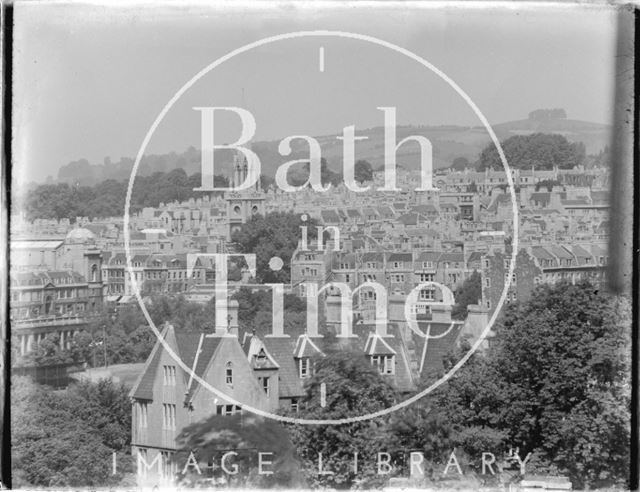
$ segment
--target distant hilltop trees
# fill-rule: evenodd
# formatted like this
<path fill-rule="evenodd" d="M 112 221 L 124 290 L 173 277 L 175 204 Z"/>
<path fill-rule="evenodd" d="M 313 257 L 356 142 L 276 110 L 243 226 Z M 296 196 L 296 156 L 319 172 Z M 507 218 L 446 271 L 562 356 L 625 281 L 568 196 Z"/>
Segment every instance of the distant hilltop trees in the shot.
<path fill-rule="evenodd" d="M 528 115 L 528 120 L 541 121 L 555 119 L 567 119 L 567 115 L 565 110 L 561 108 L 556 108 L 554 109 L 540 109 L 532 111 Z"/>

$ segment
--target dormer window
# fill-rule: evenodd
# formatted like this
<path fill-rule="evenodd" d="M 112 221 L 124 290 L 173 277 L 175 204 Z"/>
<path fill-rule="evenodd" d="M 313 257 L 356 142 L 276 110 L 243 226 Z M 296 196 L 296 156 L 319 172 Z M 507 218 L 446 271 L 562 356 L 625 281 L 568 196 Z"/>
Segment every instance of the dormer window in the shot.
<path fill-rule="evenodd" d="M 256 353 L 256 360 L 258 363 L 262 363 L 266 361 L 267 358 L 265 353 L 264 349 L 261 349 L 257 355 Z"/>
<path fill-rule="evenodd" d="M 311 368 L 310 361 L 308 357 L 304 357 L 299 359 L 299 374 L 300 378 L 307 378 L 311 376 Z"/>
<path fill-rule="evenodd" d="M 383 375 L 389 375 L 395 373 L 395 355 L 371 355 L 371 364 L 378 369 L 379 373 Z"/>

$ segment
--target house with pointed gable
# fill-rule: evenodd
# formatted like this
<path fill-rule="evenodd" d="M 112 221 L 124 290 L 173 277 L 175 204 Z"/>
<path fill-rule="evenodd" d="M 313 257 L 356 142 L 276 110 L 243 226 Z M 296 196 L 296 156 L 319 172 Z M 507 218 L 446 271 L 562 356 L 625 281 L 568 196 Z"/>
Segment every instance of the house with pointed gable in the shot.
<path fill-rule="evenodd" d="M 168 484 L 178 471 L 173 456 L 178 449 L 176 439 L 186 427 L 214 415 L 231 415 L 241 412 L 244 404 L 263 411 L 273 410 L 268 396 L 256 377 L 237 336 L 237 305 L 231 301 L 229 308 L 229 331 L 220 327 L 213 333 L 179 333 L 170 325 L 165 325 L 162 332 L 130 394 L 132 402 L 132 454 L 137 460 L 139 485 Z"/>

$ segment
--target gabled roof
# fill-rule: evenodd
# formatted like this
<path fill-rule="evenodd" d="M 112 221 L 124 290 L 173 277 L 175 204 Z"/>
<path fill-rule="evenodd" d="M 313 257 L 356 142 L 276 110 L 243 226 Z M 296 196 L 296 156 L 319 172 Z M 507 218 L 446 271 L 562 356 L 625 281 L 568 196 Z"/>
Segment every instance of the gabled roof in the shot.
<path fill-rule="evenodd" d="M 201 378 L 204 378 L 205 372 L 218 348 L 223 337 L 217 337 L 207 336 L 203 333 L 181 333 L 176 335 L 176 340 L 178 347 L 178 354 L 186 365 L 191 368 L 194 374 Z M 185 402 L 190 402 L 195 392 L 200 385 L 196 380 L 191 378 L 189 373 L 183 371 L 187 382 L 191 380 L 185 395 Z"/>
<path fill-rule="evenodd" d="M 159 339 L 154 346 L 150 355 L 145 363 L 143 370 L 131 390 L 129 394 L 131 398 L 147 400 L 153 400 L 153 387 L 154 385 L 156 372 L 158 367 L 162 350 L 162 346 Z M 166 339 L 167 335 L 172 328 L 168 325 L 166 325 L 161 334 L 162 339 Z"/>
<path fill-rule="evenodd" d="M 243 348 L 247 356 L 248 361 L 253 369 L 278 369 L 279 365 L 266 348 L 262 340 L 258 336 L 249 335 Z"/>
<path fill-rule="evenodd" d="M 390 345 L 386 342 L 384 337 L 382 337 L 375 332 L 371 332 L 365 343 L 364 352 L 368 355 L 395 355 L 396 351 L 392 349 Z"/>
<path fill-rule="evenodd" d="M 320 355 L 324 356 L 324 354 L 317 344 L 307 334 L 303 334 L 298 337 L 294 351 L 293 356 L 298 359 L 308 357 L 314 357 Z"/>
<path fill-rule="evenodd" d="M 198 377 L 203 378 L 208 367 L 223 337 L 214 337 L 208 336 L 204 333 L 176 333 L 171 325 L 167 325 L 161 335 L 166 342 L 173 347 L 177 355 Z M 130 393 L 130 397 L 138 399 L 154 400 L 153 388 L 160 359 L 164 348 L 161 342 L 157 341 L 148 359 L 142 372 Z M 188 386 L 184 402 L 189 402 L 200 384 L 192 377 L 190 373 L 181 369 L 184 380 Z"/>

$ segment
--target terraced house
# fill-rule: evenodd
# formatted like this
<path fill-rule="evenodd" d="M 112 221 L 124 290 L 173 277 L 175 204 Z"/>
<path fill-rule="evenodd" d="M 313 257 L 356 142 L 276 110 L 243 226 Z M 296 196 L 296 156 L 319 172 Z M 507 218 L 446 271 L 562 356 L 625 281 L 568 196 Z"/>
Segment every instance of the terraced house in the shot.
<path fill-rule="evenodd" d="M 237 303 L 230 300 L 228 327 L 218 327 L 214 333 L 182 333 L 167 325 L 162 330 L 163 343 L 158 342 L 152 351 L 139 378 L 130 393 L 133 407 L 132 432 L 132 451 L 137 460 L 139 484 L 146 486 L 169 484 L 179 471 L 173 457 L 181 444 L 176 438 L 190 425 L 214 415 L 226 416 L 249 411 L 247 407 L 269 412 L 283 410 L 301 412 L 306 383 L 314 374 L 315 362 L 333 350 L 344 350 L 363 358 L 403 395 L 415 391 L 418 381 L 435 377 L 443 369 L 442 358 L 454 349 L 463 333 L 463 323 L 451 320 L 449 306 L 435 307 L 432 320 L 419 322 L 419 333 L 414 332 L 401 320 L 404 313 L 395 308 L 390 310 L 388 324 L 357 324 L 346 329 L 350 337 L 328 337 L 329 333 L 341 334 L 343 328 L 329 320 L 320 328 L 310 319 L 306 325 L 285 334 L 282 321 L 274 316 L 271 332 L 261 331 L 243 332 L 237 325 Z M 169 354 L 169 347 L 185 365 L 180 364 Z"/>

